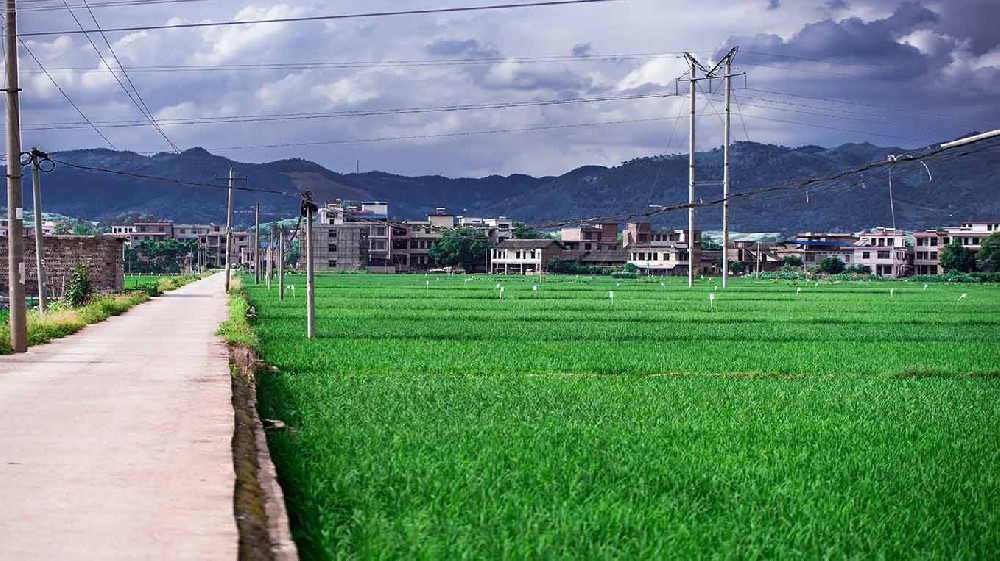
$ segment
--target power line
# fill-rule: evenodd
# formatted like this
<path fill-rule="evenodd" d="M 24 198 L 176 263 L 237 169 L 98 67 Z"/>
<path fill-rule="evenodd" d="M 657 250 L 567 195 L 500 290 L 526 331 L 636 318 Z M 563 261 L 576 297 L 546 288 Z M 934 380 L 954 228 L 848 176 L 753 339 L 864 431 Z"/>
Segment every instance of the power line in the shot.
<path fill-rule="evenodd" d="M 149 5 L 198 2 L 211 1 L 209 0 L 108 0 L 89 3 L 91 7 L 96 8 L 129 7 L 144 7 Z M 19 0 L 18 12 L 32 12 L 57 11 L 66 9 L 62 6 L 43 5 L 38 2 L 32 2 L 28 0 Z M 78 4 L 70 6 L 73 8 L 83 8 L 83 5 Z"/>
<path fill-rule="evenodd" d="M 76 104 L 48 71 L 44 67 L 39 60 L 23 40 L 19 38 L 19 42 L 25 50 L 35 62 L 56 88 L 67 101 L 93 130 L 114 150 L 118 149 L 103 132 L 99 130 L 95 124 L 84 114 L 80 107 Z"/>
<path fill-rule="evenodd" d="M 159 122 L 175 125 L 193 125 L 223 123 L 242 123 L 351 117 L 360 117 L 468 111 L 551 106 L 574 104 L 622 101 L 674 97 L 674 94 L 632 94 L 584 98 L 570 98 L 493 103 L 394 108 L 324 112 L 312 112 L 234 115 L 214 117 L 199 117 L 180 119 L 164 119 Z M 74 121 L 61 123 L 42 123 L 24 127 L 34 130 L 53 130 L 77 128 L 82 124 Z M 147 125 L 140 121 L 109 121 L 100 123 L 109 128 L 125 128 Z"/>
<path fill-rule="evenodd" d="M 105 33 L 101 30 L 100 34 L 108 48 L 110 53 L 115 61 L 139 102 L 142 108 L 152 124 L 160 134 L 177 153 L 181 151 L 167 136 L 153 116 L 152 112 L 136 87 L 107 37 Z M 95 25 L 100 29 L 100 25 L 92 9 L 86 0 L 82 0 Z"/>
<path fill-rule="evenodd" d="M 185 29 L 238 26 L 272 23 L 290 23 L 374 18 L 409 15 L 422 15 L 492 11 L 536 7 L 553 7 L 580 4 L 594 4 L 616 2 L 622 0 L 550 0 L 516 4 L 501 4 L 478 6 L 377 12 L 293 17 L 238 21 L 187 23 L 122 27 L 105 29 L 104 32 L 129 32 L 176 29 Z M 88 30 L 82 28 L 78 30 L 48 31 L 19 34 L 23 37 L 33 37 L 84 34 L 98 32 L 96 29 Z"/>
<path fill-rule="evenodd" d="M 226 190 L 230 189 L 229 185 L 224 185 L 189 181 L 177 179 L 154 176 L 122 170 L 114 170 L 93 166 L 89 166 L 77 164 L 54 158 L 52 160 L 57 163 L 72 168 L 95 173 L 103 173 L 171 184 L 192 187 L 223 189 Z M 233 186 L 232 190 L 277 195 L 290 196 L 299 198 L 301 194 L 269 189 L 264 189 L 248 187 L 239 187 Z"/>
<path fill-rule="evenodd" d="M 101 61 L 112 75 L 121 88 L 140 112 L 157 131 L 167 142 L 176 153 L 181 151 L 167 136 L 146 107 L 144 102 L 137 101 L 138 91 L 134 96 L 125 85 L 111 66 L 106 59 L 100 49 L 90 36 L 88 32 L 83 34 L 94 49 Z M 66 0 L 62 0 L 67 10 L 82 32 L 84 28 L 82 23 L 73 11 Z M 104 36 L 98 25 L 98 29 L 96 32 Z"/>
<path fill-rule="evenodd" d="M 239 71 L 288 70 L 341 69 L 392 68 L 487 65 L 501 63 L 532 64 L 557 63 L 597 62 L 619 62 L 629 60 L 646 60 L 662 58 L 678 58 L 679 53 L 636 53 L 576 55 L 559 55 L 474 57 L 451 59 L 392 59 L 380 61 L 313 61 L 254 63 L 218 65 L 133 65 L 128 69 L 134 73 L 189 73 Z M 91 71 L 89 67 L 49 67 L 53 70 L 78 71 Z"/>

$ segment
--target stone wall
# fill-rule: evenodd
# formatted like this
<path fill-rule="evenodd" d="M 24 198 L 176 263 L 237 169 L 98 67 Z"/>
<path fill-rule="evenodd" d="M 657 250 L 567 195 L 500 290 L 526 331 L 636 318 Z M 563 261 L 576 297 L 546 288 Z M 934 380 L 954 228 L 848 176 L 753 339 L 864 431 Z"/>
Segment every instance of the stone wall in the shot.
<path fill-rule="evenodd" d="M 110 237 L 68 236 L 45 236 L 43 241 L 45 266 L 47 275 L 49 297 L 62 297 L 64 288 L 64 282 L 68 284 L 72 271 L 81 260 L 90 264 L 90 278 L 94 290 L 100 292 L 120 292 L 124 289 L 123 240 Z M 24 239 L 24 254 L 26 270 L 26 293 L 28 297 L 37 297 L 37 274 L 35 254 L 35 241 L 33 237 Z M 0 292 L 4 297 L 8 292 L 8 277 L 7 272 L 8 246 L 7 237 L 0 237 Z"/>

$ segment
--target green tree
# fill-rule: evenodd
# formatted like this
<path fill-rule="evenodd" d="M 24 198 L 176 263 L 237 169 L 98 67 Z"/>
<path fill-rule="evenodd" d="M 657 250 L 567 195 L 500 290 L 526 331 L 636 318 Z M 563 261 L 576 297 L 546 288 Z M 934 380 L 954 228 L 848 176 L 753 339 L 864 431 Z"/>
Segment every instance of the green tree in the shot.
<path fill-rule="evenodd" d="M 489 241 L 485 233 L 471 228 L 460 228 L 446 232 L 431 248 L 428 255 L 439 264 L 447 266 L 457 266 L 470 271 L 477 266 L 485 264 L 490 246 Z"/>
<path fill-rule="evenodd" d="M 530 227 L 521 222 L 514 222 L 513 237 L 516 239 L 544 239 L 550 237 L 545 233 Z"/>
<path fill-rule="evenodd" d="M 197 248 L 197 242 L 193 240 L 183 242 L 173 239 L 156 242 L 146 241 L 126 249 L 126 262 L 128 271 L 135 273 L 170 274 L 179 274 L 189 255 L 196 256 Z"/>
<path fill-rule="evenodd" d="M 846 267 L 843 261 L 835 257 L 827 257 L 821 261 L 818 267 L 820 272 L 831 274 L 838 274 L 844 272 Z"/>
<path fill-rule="evenodd" d="M 797 256 L 791 255 L 785 257 L 783 261 L 783 265 L 789 267 L 802 267 L 803 263 L 802 259 Z"/>
<path fill-rule="evenodd" d="M 980 251 L 976 254 L 976 258 L 983 263 L 984 267 L 995 272 L 1000 271 L 1000 232 L 995 232 L 982 242 Z"/>
<path fill-rule="evenodd" d="M 638 267 L 633 263 L 626 263 L 623 268 L 623 271 L 629 273 L 634 273 L 638 272 Z"/>
<path fill-rule="evenodd" d="M 956 270 L 960 272 L 966 273 L 975 271 L 977 267 L 976 258 L 976 253 L 971 250 L 964 247 L 956 241 L 943 248 L 940 255 L 940 265 L 946 271 L 951 271 Z"/>

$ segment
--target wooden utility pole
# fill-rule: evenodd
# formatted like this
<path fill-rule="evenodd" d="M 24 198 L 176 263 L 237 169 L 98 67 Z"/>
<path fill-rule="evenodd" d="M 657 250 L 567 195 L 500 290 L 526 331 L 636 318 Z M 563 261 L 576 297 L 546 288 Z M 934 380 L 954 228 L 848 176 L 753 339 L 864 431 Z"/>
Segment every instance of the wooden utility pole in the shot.
<path fill-rule="evenodd" d="M 38 286 L 39 312 L 44 315 L 47 310 L 47 280 L 44 261 L 44 253 L 41 200 L 40 183 L 40 159 L 48 156 L 34 147 L 31 152 L 34 215 L 35 231 L 35 243 L 36 263 Z"/>
<path fill-rule="evenodd" d="M 255 279 L 255 285 L 260 285 L 260 238 L 259 234 L 260 226 L 260 207 L 259 203 L 255 205 L 255 217 L 254 240 L 254 248 L 253 252 Z"/>
<path fill-rule="evenodd" d="M 27 332 L 25 291 L 26 273 L 23 252 L 23 243 L 22 168 L 20 159 L 21 153 L 19 107 L 19 85 L 17 47 L 16 0 L 7 0 L 5 12 L 5 52 L 7 117 L 6 121 L 7 183 L 8 190 L 7 219 L 8 266 L 10 339 L 11 349 L 13 353 L 22 353 L 27 351 Z"/>

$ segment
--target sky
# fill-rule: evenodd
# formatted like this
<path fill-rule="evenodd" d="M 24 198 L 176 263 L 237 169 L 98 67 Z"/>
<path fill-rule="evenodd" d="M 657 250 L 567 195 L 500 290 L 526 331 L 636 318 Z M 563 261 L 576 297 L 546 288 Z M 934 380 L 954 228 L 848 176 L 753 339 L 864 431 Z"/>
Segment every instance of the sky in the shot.
<path fill-rule="evenodd" d="M 559 175 L 582 165 L 614 165 L 641 156 L 687 152 L 689 100 L 684 51 L 709 67 L 736 46 L 732 138 L 792 146 L 860 142 L 912 148 L 960 137 L 970 132 L 1000 127 L 1000 0 L 700 0 L 639 0 L 474 12 L 106 33 L 35 35 L 81 29 L 107 28 L 364 13 L 493 4 L 492 0 L 330 0 L 326 1 L 160 0 L 19 0 L 23 143 L 49 151 L 104 147 L 150 153 L 201 147 L 245 163 L 304 157 L 339 172 L 378 170 L 408 175 L 485 176 L 495 174 Z M 699 81 L 697 148 L 709 149 L 723 145 L 721 81 Z M 163 134 L 143 117 L 145 106 Z"/>

